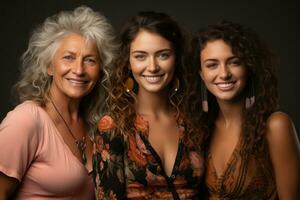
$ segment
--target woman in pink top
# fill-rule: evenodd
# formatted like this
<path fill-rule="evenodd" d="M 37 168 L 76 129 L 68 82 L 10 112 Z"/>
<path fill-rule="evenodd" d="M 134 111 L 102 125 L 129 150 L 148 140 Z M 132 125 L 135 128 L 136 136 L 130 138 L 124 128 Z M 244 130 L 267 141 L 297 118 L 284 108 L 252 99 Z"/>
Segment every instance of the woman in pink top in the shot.
<path fill-rule="evenodd" d="M 108 68 L 112 65 L 116 47 L 111 26 L 107 21 L 105 17 L 87 7 L 82 6 L 73 11 L 63 12 L 49 18 L 35 31 L 30 39 L 28 48 L 22 57 L 23 61 L 22 76 L 16 87 L 21 104 L 16 107 L 13 111 L 9 112 L 0 125 L 0 199 L 8 199 L 13 197 L 17 199 L 94 199 L 93 184 L 90 174 L 92 170 L 92 142 L 90 137 L 95 123 L 99 118 L 98 116 L 101 112 L 103 93 L 100 79 L 104 79 Z"/>

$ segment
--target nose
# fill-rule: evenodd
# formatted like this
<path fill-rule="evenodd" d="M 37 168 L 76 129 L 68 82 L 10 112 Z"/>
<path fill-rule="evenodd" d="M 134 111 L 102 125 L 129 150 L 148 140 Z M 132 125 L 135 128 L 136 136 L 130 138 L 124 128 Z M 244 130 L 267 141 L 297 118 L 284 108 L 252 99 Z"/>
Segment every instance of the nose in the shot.
<path fill-rule="evenodd" d="M 151 57 L 150 56 L 149 61 L 147 69 L 148 67 L 148 71 L 153 72 L 151 73 L 159 71 L 159 66 L 157 61 L 155 57 Z"/>
<path fill-rule="evenodd" d="M 228 67 L 226 64 L 222 64 L 220 68 L 219 75 L 220 73 L 220 78 L 224 80 L 230 79 L 232 75 L 230 71 L 229 65 Z"/>
<path fill-rule="evenodd" d="M 74 61 L 74 65 L 72 69 L 72 72 L 77 75 L 82 75 L 84 72 L 84 65 L 83 60 L 79 59 L 75 62 Z"/>

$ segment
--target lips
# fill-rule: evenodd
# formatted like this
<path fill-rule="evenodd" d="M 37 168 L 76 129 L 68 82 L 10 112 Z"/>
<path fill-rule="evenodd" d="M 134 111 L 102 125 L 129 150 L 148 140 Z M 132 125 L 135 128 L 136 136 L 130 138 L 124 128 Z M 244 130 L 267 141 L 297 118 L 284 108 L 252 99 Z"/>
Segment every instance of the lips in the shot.
<path fill-rule="evenodd" d="M 164 75 L 163 74 L 161 75 L 143 75 L 144 79 L 145 78 L 147 82 L 152 83 L 156 83 L 160 81 L 160 79 L 161 81 Z"/>
<path fill-rule="evenodd" d="M 229 82 L 224 82 L 216 83 L 216 85 L 218 88 L 219 89 L 223 91 L 228 91 L 232 89 L 232 87 L 233 89 L 236 82 L 235 81 L 231 81 Z"/>
<path fill-rule="evenodd" d="M 67 78 L 67 80 L 71 83 L 75 85 L 83 85 L 88 83 L 88 81 L 86 80 L 79 79 Z"/>

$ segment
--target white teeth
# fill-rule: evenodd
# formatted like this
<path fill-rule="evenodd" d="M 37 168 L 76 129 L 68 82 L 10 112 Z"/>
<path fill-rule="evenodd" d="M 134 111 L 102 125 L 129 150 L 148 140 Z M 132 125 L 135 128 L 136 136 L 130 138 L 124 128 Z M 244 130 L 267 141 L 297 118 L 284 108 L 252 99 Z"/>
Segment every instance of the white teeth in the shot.
<path fill-rule="evenodd" d="M 69 79 L 70 82 L 74 84 L 85 84 L 85 81 L 79 80 Z"/>
<path fill-rule="evenodd" d="M 222 83 L 218 84 L 218 86 L 223 87 L 228 87 L 234 84 L 232 83 Z"/>
<path fill-rule="evenodd" d="M 232 88 L 233 86 L 234 88 L 234 83 L 232 82 L 229 82 L 225 83 L 220 83 L 216 84 L 218 87 L 219 88 L 222 90 L 227 90 Z"/>
<path fill-rule="evenodd" d="M 145 79 L 149 82 L 153 83 L 157 82 L 161 80 L 162 76 L 144 76 Z"/>

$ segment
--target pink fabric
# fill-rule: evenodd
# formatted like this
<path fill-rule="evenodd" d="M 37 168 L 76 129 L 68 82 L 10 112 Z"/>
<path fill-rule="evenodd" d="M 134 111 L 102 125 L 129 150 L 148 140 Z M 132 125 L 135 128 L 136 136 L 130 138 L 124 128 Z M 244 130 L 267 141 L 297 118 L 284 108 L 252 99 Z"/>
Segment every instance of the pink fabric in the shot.
<path fill-rule="evenodd" d="M 17 199 L 58 199 L 56 200 L 82 199 L 86 200 L 94 198 L 93 185 L 92 179 L 87 170 L 82 164 L 72 153 L 57 130 L 54 124 L 46 112 L 32 101 L 26 101 L 16 107 L 13 111 L 9 112 L 0 125 L 0 171 L 8 176 L 16 178 L 21 182 L 20 188 L 18 192 Z"/>

